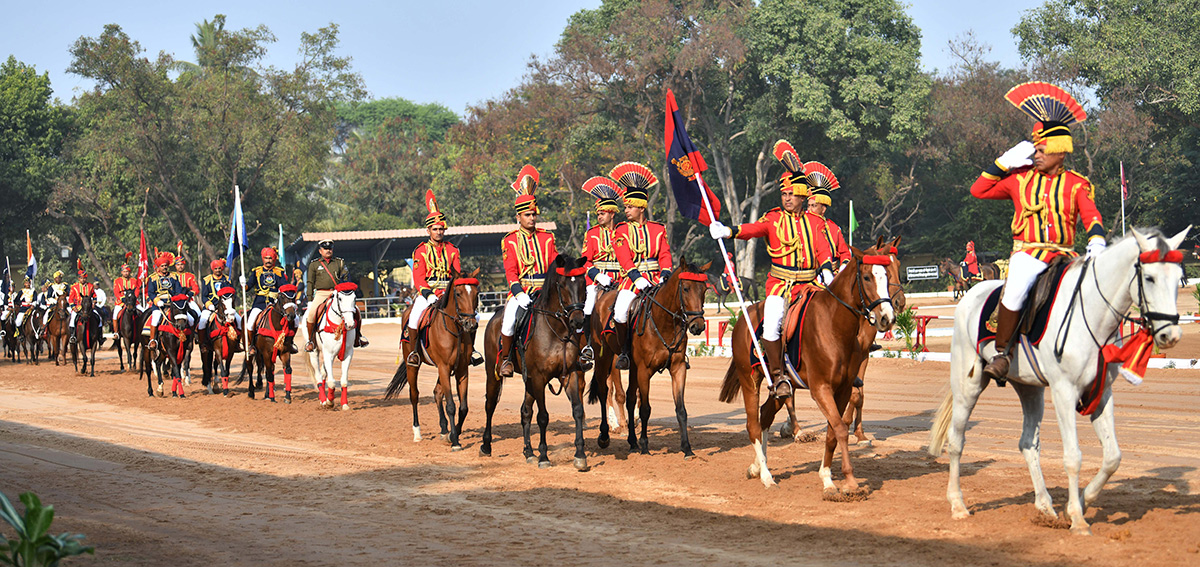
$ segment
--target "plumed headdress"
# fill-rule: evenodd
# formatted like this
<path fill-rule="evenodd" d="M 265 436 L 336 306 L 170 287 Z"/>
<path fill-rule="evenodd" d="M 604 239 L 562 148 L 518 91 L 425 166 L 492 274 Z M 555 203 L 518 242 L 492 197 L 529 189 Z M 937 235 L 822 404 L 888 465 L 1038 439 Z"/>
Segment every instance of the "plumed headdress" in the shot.
<path fill-rule="evenodd" d="M 87 277 L 87 274 L 83 267 L 81 258 L 77 258 L 77 271 L 79 279 L 83 279 Z"/>
<path fill-rule="evenodd" d="M 592 195 L 597 200 L 595 207 L 597 212 L 607 211 L 616 213 L 619 209 L 620 195 L 615 182 L 608 178 L 603 176 L 594 176 L 586 181 L 582 186 L 582 190 Z"/>
<path fill-rule="evenodd" d="M 623 162 L 612 169 L 608 176 L 618 183 L 623 190 L 622 194 L 626 205 L 637 207 L 646 207 L 648 199 L 648 189 L 659 182 L 651 170 L 645 165 L 635 162 Z"/>
<path fill-rule="evenodd" d="M 168 266 L 172 264 L 174 259 L 174 255 L 169 252 L 156 252 L 156 256 L 154 262 L 155 268 L 166 265 Z"/>
<path fill-rule="evenodd" d="M 120 267 L 121 269 L 128 268 L 132 269 L 130 265 L 131 260 L 134 252 L 126 252 L 124 256 L 124 261 Z"/>
<path fill-rule="evenodd" d="M 811 199 L 827 206 L 831 205 L 831 191 L 838 189 L 840 185 L 836 177 L 828 167 L 816 161 L 804 163 L 804 171 L 807 184 L 808 182 Z"/>
<path fill-rule="evenodd" d="M 1072 153 L 1073 147 L 1070 126 L 1087 119 L 1087 114 L 1081 106 L 1071 95 L 1061 88 L 1047 82 L 1027 82 L 1013 88 L 1004 96 L 1010 103 L 1037 121 L 1031 134 L 1035 144 L 1046 143 L 1045 153 Z"/>
<path fill-rule="evenodd" d="M 427 189 L 425 197 L 425 204 L 428 210 L 428 214 L 425 219 L 425 226 L 428 228 L 439 226 L 443 228 L 447 228 L 446 216 L 438 209 L 435 196 L 431 189 Z"/>
<path fill-rule="evenodd" d="M 787 170 L 780 178 L 778 185 L 781 192 L 802 196 L 808 196 L 808 186 L 804 172 L 804 165 L 793 146 L 786 140 L 781 139 L 776 142 L 773 150 L 773 154 Z"/>
<path fill-rule="evenodd" d="M 535 192 L 539 183 L 540 175 L 536 168 L 529 164 L 525 164 L 518 173 L 516 180 L 510 185 L 516 194 L 516 198 L 514 204 L 515 212 L 519 214 L 524 212 L 531 211 L 536 214 L 539 212 L 536 202 Z"/>

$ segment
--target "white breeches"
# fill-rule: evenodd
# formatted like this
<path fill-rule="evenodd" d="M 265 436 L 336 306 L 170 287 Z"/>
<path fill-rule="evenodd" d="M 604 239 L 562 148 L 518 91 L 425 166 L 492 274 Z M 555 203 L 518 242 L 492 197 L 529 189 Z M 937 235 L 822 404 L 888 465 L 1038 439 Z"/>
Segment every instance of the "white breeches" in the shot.
<path fill-rule="evenodd" d="M 15 327 L 20 328 L 24 320 L 24 318 L 27 312 L 23 311 L 18 313 L 17 317 L 15 321 Z"/>
<path fill-rule="evenodd" d="M 1001 301 L 1002 306 L 1011 311 L 1019 311 L 1024 305 L 1029 291 L 1039 275 L 1047 269 L 1048 264 L 1039 260 L 1024 252 L 1019 252 L 1012 255 L 1010 259 L 1005 289 Z"/>
<path fill-rule="evenodd" d="M 585 315 L 591 315 L 593 312 L 597 296 L 597 284 L 591 284 L 586 287 L 586 296 L 584 310 Z"/>
<path fill-rule="evenodd" d="M 77 312 L 72 309 L 68 309 L 69 317 L 69 326 L 73 328 L 75 325 L 77 314 Z"/>
<path fill-rule="evenodd" d="M 54 310 L 52 309 L 47 309 L 43 317 L 43 325 L 47 325 L 52 315 Z"/>
<path fill-rule="evenodd" d="M 113 307 L 112 319 L 114 323 L 119 320 L 120 315 L 122 312 L 124 307 L 122 303 L 118 303 Z"/>
<path fill-rule="evenodd" d="M 614 322 L 623 324 L 627 322 L 631 305 L 637 294 L 631 290 L 622 289 L 618 293 L 618 295 L 614 303 Z"/>
<path fill-rule="evenodd" d="M 214 313 L 215 312 L 207 309 L 201 312 L 198 325 L 198 329 L 202 330 L 206 328 L 208 322 Z M 225 312 L 227 321 L 232 320 L 240 324 L 241 320 L 241 316 L 234 309 L 226 309 Z"/>
<path fill-rule="evenodd" d="M 518 308 L 518 304 L 515 297 L 510 298 L 506 305 L 502 321 L 501 332 L 504 336 L 510 337 L 514 335 Z"/>
<path fill-rule="evenodd" d="M 782 296 L 772 295 L 767 297 L 764 302 L 763 317 L 763 339 L 767 341 L 778 341 L 781 337 L 782 324 L 787 308 L 787 302 Z"/>
<path fill-rule="evenodd" d="M 162 310 L 155 310 L 151 315 L 151 325 L 155 327 L 159 326 L 162 323 L 166 313 Z M 187 323 L 189 327 L 196 323 L 191 314 L 186 314 Z"/>
<path fill-rule="evenodd" d="M 412 302 L 410 315 L 408 321 L 408 328 L 414 330 L 418 329 L 418 324 L 422 315 L 427 308 L 438 300 L 436 295 L 431 294 L 428 299 L 421 295 L 417 295 Z M 507 318 L 507 309 L 506 316 Z"/>
<path fill-rule="evenodd" d="M 258 317 L 263 310 L 260 308 L 252 308 L 247 318 L 247 328 L 253 330 L 255 329 L 256 322 Z"/>

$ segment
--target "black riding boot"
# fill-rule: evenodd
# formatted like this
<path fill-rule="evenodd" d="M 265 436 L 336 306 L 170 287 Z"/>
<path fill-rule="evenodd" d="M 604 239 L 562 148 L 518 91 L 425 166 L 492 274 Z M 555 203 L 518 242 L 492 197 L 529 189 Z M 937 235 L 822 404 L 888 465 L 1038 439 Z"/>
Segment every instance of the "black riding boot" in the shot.
<path fill-rule="evenodd" d="M 589 339 L 591 330 L 590 324 L 592 315 L 585 315 L 582 335 L 584 344 L 580 350 L 579 357 L 579 365 L 581 370 L 586 371 L 591 369 L 594 365 L 594 353 Z"/>
<path fill-rule="evenodd" d="M 986 378 L 995 380 L 999 386 L 1003 386 L 1008 373 L 1011 359 L 1009 345 L 1015 336 L 1020 316 L 1020 311 L 1011 311 L 1000 304 L 999 308 L 997 331 L 995 339 L 996 354 L 983 370 L 983 374 Z"/>
<path fill-rule="evenodd" d="M 503 378 L 512 378 L 514 371 L 514 367 L 511 358 L 511 354 L 513 338 L 509 336 L 506 336 L 501 333 L 499 341 L 499 348 L 498 352 L 499 360 L 497 374 Z"/>
<path fill-rule="evenodd" d="M 761 343 L 768 367 L 768 371 L 770 375 L 772 384 L 772 394 L 778 398 L 786 398 L 791 396 L 793 392 L 793 388 L 789 379 L 785 376 L 783 371 L 782 348 L 782 338 L 774 341 L 769 341 L 765 340 Z"/>
<path fill-rule="evenodd" d="M 628 328 L 632 325 L 629 323 L 622 324 L 617 322 L 619 332 L 619 326 L 626 325 L 625 339 L 622 345 L 621 351 L 615 363 L 615 368 L 619 370 L 628 370 L 630 367 L 630 352 L 632 340 L 632 329 Z"/>

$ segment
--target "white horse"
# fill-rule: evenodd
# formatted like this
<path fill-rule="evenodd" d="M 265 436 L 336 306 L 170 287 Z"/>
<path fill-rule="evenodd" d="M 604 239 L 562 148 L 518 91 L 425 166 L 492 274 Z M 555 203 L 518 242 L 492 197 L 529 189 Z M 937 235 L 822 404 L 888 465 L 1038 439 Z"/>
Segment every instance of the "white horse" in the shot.
<path fill-rule="evenodd" d="M 1056 514 L 1041 471 L 1039 430 L 1044 408 L 1044 388 L 1050 388 L 1063 445 L 1063 459 L 1069 483 L 1067 510 L 1073 534 L 1091 534 L 1079 496 L 1079 482 L 1082 457 L 1076 430 L 1076 405 L 1096 377 L 1102 345 L 1112 342 L 1131 307 L 1137 306 L 1158 348 L 1172 348 L 1181 338 L 1176 301 L 1181 268 L 1178 262 L 1162 261 L 1168 251 L 1177 249 L 1191 227 L 1168 239 L 1155 229 L 1145 234 L 1134 229 L 1133 236 L 1120 239 L 1089 262 L 1079 258 L 1066 270 L 1048 320 L 1045 336 L 1029 357 L 1018 338 L 1013 339 L 1014 360 L 1007 377 L 1020 399 L 1024 416 L 1023 430 L 1018 445 L 1028 465 L 1034 487 L 1036 509 L 1052 518 Z M 984 363 L 996 353 L 992 342 L 976 353 L 979 317 L 985 298 L 1004 282 L 995 280 L 973 286 L 956 308 L 951 355 L 950 391 L 934 419 L 928 451 L 937 458 L 948 436 L 950 461 L 947 495 L 954 519 L 969 517 L 959 482 L 960 464 L 968 419 L 988 380 L 981 375 Z M 1119 364 L 1111 363 L 1105 369 L 1106 380 L 1097 407 L 1090 418 L 1103 447 L 1103 460 L 1099 471 L 1083 492 L 1083 504 L 1092 504 L 1122 459 L 1115 434 L 1112 382 L 1119 374 Z M 1035 367 L 1040 367 L 1044 382 L 1038 378 Z"/>
<path fill-rule="evenodd" d="M 353 355 L 355 339 L 357 334 L 355 294 L 353 289 L 334 292 L 330 301 L 321 305 L 328 305 L 324 312 L 318 311 L 317 316 L 315 350 L 308 355 L 309 366 L 322 407 L 335 406 L 335 382 L 333 378 L 333 361 L 338 358 L 341 362 L 341 410 L 348 410 L 348 378 L 349 368 Z M 307 325 L 300 325 L 301 332 L 307 342 Z M 310 305 L 309 309 L 321 309 L 320 305 Z"/>

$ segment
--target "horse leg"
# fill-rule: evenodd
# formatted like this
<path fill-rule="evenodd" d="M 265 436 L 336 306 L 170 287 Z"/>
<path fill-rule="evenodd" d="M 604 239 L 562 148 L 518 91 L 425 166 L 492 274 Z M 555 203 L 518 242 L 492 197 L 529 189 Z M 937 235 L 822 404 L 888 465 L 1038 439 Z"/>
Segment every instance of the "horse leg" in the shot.
<path fill-rule="evenodd" d="M 840 451 L 842 459 L 842 471 L 844 478 L 842 492 L 856 492 L 859 488 L 858 483 L 853 474 L 849 459 L 848 442 L 848 429 L 842 418 L 842 412 L 848 401 L 848 391 L 839 400 L 833 391 L 828 378 L 810 374 L 810 383 L 814 384 L 811 394 L 828 423 L 825 451 L 819 473 L 822 480 L 824 496 L 829 497 L 837 494 L 838 490 L 832 481 L 831 465 L 835 451 Z"/>
<path fill-rule="evenodd" d="M 458 451 L 462 450 L 460 439 L 463 427 L 468 411 L 468 376 L 465 370 L 456 378 L 458 398 L 457 419 L 452 426 L 452 451 Z"/>
<path fill-rule="evenodd" d="M 1035 508 L 1048 516 L 1055 517 L 1051 496 L 1047 490 L 1040 464 L 1040 426 L 1044 413 L 1044 388 L 1019 384 L 1014 382 L 1012 385 L 1020 400 L 1023 412 L 1023 427 L 1018 446 L 1027 463 L 1034 489 L 1035 498 L 1034 500 Z"/>
<path fill-rule="evenodd" d="M 601 401 L 602 405 L 600 416 L 601 421 L 597 441 L 598 447 L 602 449 L 607 448 L 611 442 L 612 424 L 610 424 L 610 412 L 612 414 L 613 392 L 608 383 L 609 379 L 608 375 L 602 375 L 602 367 L 611 370 L 611 363 L 603 367 L 604 361 L 599 360 L 593 375 L 592 384 L 593 391 L 588 399 Z"/>
<path fill-rule="evenodd" d="M 537 462 L 533 454 L 531 443 L 531 427 L 534 398 L 527 387 L 524 400 L 521 409 L 521 423 L 523 432 L 524 448 L 523 453 L 526 459 L 527 463 L 532 464 Z"/>
<path fill-rule="evenodd" d="M 413 417 L 412 429 L 413 433 L 413 442 L 421 442 L 421 433 L 418 414 L 419 392 L 417 382 L 417 374 L 418 369 L 407 365 L 403 361 L 400 363 L 405 364 L 406 371 L 408 375 L 408 384 L 410 401 Z"/>
<path fill-rule="evenodd" d="M 1104 393 L 1099 409 L 1091 415 L 1092 426 L 1102 444 L 1103 451 L 1102 464 L 1096 475 L 1085 489 L 1083 494 L 1085 507 L 1091 504 L 1095 501 L 1104 485 L 1119 467 L 1121 459 L 1121 452 L 1116 440 L 1111 389 Z"/>
<path fill-rule="evenodd" d="M 1067 515 L 1071 520 L 1071 533 L 1078 535 L 1091 535 L 1091 530 L 1084 516 L 1080 492 L 1079 479 L 1082 461 L 1082 456 L 1077 436 L 1075 410 L 1078 399 L 1074 384 L 1065 379 L 1052 385 L 1051 392 L 1063 447 L 1063 460 L 1068 479 L 1068 492 Z"/>
<path fill-rule="evenodd" d="M 456 409 L 453 399 L 453 394 L 450 390 L 450 373 L 451 369 L 449 365 L 438 366 L 438 379 L 434 394 L 435 401 L 439 414 L 440 440 L 454 442 L 451 434 L 449 420 L 453 418 Z"/>
<path fill-rule="evenodd" d="M 609 412 L 609 418 L 613 425 L 613 435 L 620 434 L 623 429 L 629 426 L 627 416 L 633 415 L 626 412 L 626 391 L 622 383 L 621 372 L 622 371 L 615 369 L 615 361 L 610 365 L 611 371 L 608 378 L 610 386 L 610 390 L 612 399 L 610 403 Z"/>
<path fill-rule="evenodd" d="M 780 438 L 787 438 L 798 439 L 800 432 L 800 428 L 795 413 L 794 396 L 784 399 L 784 406 L 788 414 L 788 418 L 780 428 L 779 432 Z"/>
<path fill-rule="evenodd" d="M 347 341 L 349 341 L 344 359 L 341 362 L 341 385 L 342 389 L 341 396 L 341 407 L 342 411 L 349 411 L 348 398 L 348 388 L 349 366 L 352 359 L 353 350 L 352 346 L 353 336 Z"/>
<path fill-rule="evenodd" d="M 488 361 L 488 366 L 486 372 L 485 407 L 485 427 L 482 436 L 479 452 L 480 456 L 491 456 L 492 426 L 493 415 L 498 402 L 501 390 L 501 382 L 496 379 L 494 364 Z"/>
<path fill-rule="evenodd" d="M 691 460 L 694 456 L 689 439 L 688 428 L 688 418 L 685 403 L 686 365 L 681 362 L 672 365 L 671 372 L 673 395 L 675 406 L 675 411 L 680 432 L 680 441 L 685 460 Z"/>
<path fill-rule="evenodd" d="M 118 355 L 119 367 L 120 372 L 125 372 L 125 362 L 123 349 L 122 340 L 119 335 L 114 342 L 116 350 Z"/>
<path fill-rule="evenodd" d="M 636 368 L 639 399 L 639 412 L 640 426 L 641 430 L 639 440 L 639 446 L 641 454 L 649 454 L 647 432 L 648 434 L 648 423 L 651 413 L 651 409 L 649 401 L 649 385 L 650 373 L 649 369 L 640 366 L 640 364 L 636 364 L 631 367 Z M 633 379 L 631 376 L 631 384 Z"/>
<path fill-rule="evenodd" d="M 780 409 L 785 408 L 785 402 L 773 396 L 768 394 L 758 411 L 758 439 L 759 445 L 755 447 L 758 452 L 756 456 L 761 461 L 761 470 L 760 474 L 772 480 L 769 484 L 764 480 L 764 485 L 769 486 L 775 484 L 767 468 L 767 445 L 763 436 L 763 432 L 769 432 L 774 419 Z M 757 385 L 754 391 L 754 400 L 758 398 Z"/>
<path fill-rule="evenodd" d="M 572 407 L 572 415 L 574 419 L 576 431 L 574 465 L 578 471 L 584 472 L 590 469 L 587 462 L 584 438 L 585 414 L 583 400 L 583 391 L 584 373 L 580 371 L 573 373 L 572 383 L 564 387 L 567 391 L 567 395 Z"/>
<path fill-rule="evenodd" d="M 534 398 L 538 407 L 537 420 L 540 436 L 538 450 L 539 454 L 538 463 L 539 468 L 546 468 L 553 466 L 548 457 L 548 449 L 546 436 L 549 420 L 549 414 L 546 405 L 546 386 L 545 384 L 540 388 L 535 388 L 534 393 Z"/>
<path fill-rule="evenodd" d="M 952 518 L 963 519 L 969 516 L 970 512 L 966 506 L 960 484 L 961 468 L 961 458 L 965 442 L 965 430 L 971 414 L 980 396 L 989 383 L 982 376 L 982 363 L 973 352 L 965 356 L 971 359 L 966 368 L 956 368 L 956 361 L 952 359 L 951 379 L 952 413 L 947 435 L 948 451 L 950 459 L 947 498 L 951 505 Z"/>
<path fill-rule="evenodd" d="M 863 387 L 855 387 L 852 393 L 849 408 L 851 415 L 850 421 L 853 426 L 853 430 L 856 440 L 855 444 L 871 443 L 866 436 L 862 426 L 862 410 L 864 402 L 864 392 Z"/>
<path fill-rule="evenodd" d="M 627 415 L 632 419 L 636 407 L 638 387 L 636 367 L 630 369 L 629 382 L 626 393 L 626 404 Z M 636 423 L 627 423 L 627 438 L 631 452 L 639 449 L 636 432 Z"/>
<path fill-rule="evenodd" d="M 746 415 L 746 427 L 750 441 L 754 449 L 755 459 L 747 469 L 747 479 L 758 477 L 765 487 L 777 485 L 767 467 L 765 448 L 760 421 L 758 417 L 759 411 L 758 403 L 759 393 L 758 379 L 752 371 L 748 371 L 740 364 L 735 361 L 738 366 L 735 370 L 741 375 L 739 379 Z"/>

